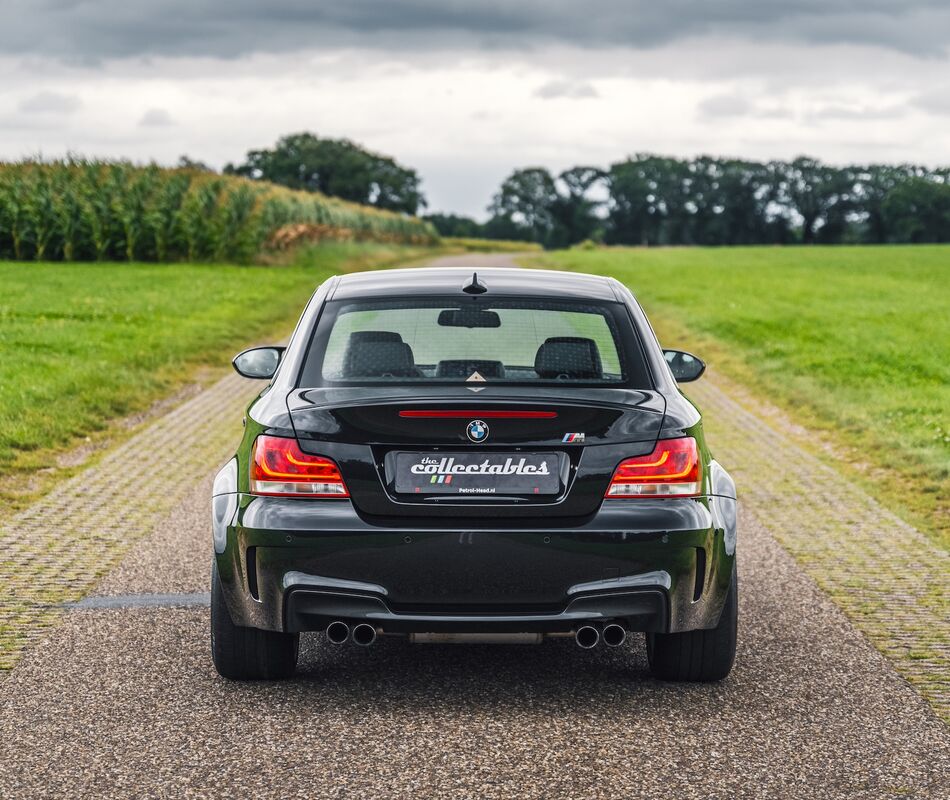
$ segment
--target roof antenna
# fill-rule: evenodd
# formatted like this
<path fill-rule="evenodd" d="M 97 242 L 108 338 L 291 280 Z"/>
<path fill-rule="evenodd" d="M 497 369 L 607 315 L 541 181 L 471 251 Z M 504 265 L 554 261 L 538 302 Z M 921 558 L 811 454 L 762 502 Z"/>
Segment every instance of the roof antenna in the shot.
<path fill-rule="evenodd" d="M 477 272 L 473 272 L 472 283 L 465 285 L 462 289 L 462 291 L 468 294 L 481 294 L 487 292 L 487 288 L 484 284 L 480 283 L 477 276 Z"/>

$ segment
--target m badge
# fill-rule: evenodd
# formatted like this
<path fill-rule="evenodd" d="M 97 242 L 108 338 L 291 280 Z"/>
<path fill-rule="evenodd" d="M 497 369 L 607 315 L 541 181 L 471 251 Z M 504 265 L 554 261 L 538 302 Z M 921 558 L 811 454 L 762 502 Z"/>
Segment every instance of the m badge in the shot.
<path fill-rule="evenodd" d="M 585 442 L 585 433 L 565 433 L 561 443 L 572 443 L 579 444 Z"/>

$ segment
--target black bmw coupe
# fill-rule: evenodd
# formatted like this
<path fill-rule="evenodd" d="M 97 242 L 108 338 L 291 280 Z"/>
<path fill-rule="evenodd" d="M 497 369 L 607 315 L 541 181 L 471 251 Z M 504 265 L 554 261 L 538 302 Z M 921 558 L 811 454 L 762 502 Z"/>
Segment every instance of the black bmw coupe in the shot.
<path fill-rule="evenodd" d="M 312 296 L 287 347 L 258 347 L 233 359 L 240 375 L 270 381 L 246 411 L 244 437 L 235 455 L 217 475 L 213 489 L 212 654 L 218 673 L 232 679 L 286 678 L 295 671 L 300 632 L 319 631 L 333 644 L 371 645 L 379 636 L 403 636 L 417 642 L 541 642 L 548 637 L 571 636 L 581 648 L 620 647 L 630 632 L 645 632 L 650 669 L 667 680 L 710 681 L 725 678 L 734 663 L 737 630 L 736 505 L 735 484 L 706 448 L 700 413 L 676 385 L 700 377 L 705 364 L 690 353 L 662 349 L 633 294 L 614 279 L 570 273 L 507 269 L 469 270 L 429 268 L 355 274 L 328 279 Z"/>

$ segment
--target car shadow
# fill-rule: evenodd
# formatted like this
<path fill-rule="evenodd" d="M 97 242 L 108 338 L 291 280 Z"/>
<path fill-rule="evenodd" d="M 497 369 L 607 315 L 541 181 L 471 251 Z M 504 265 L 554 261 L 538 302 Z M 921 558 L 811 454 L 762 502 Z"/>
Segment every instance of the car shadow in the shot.
<path fill-rule="evenodd" d="M 411 644 L 403 638 L 382 638 L 369 648 L 330 645 L 321 634 L 303 635 L 297 675 L 289 681 L 240 685 L 246 701 L 249 693 L 266 702 L 276 694 L 291 701 L 306 703 L 313 714 L 326 707 L 335 713 L 386 712 L 410 708 L 436 714 L 442 709 L 466 708 L 475 713 L 504 709 L 505 713 L 582 710 L 600 714 L 628 707 L 642 714 L 654 706 L 661 715 L 673 695 L 694 697 L 700 707 L 708 700 L 711 710 L 721 698 L 722 684 L 676 684 L 654 680 L 649 672 L 643 635 L 634 634 L 622 647 L 582 650 L 570 639 L 547 640 L 538 645 Z"/>

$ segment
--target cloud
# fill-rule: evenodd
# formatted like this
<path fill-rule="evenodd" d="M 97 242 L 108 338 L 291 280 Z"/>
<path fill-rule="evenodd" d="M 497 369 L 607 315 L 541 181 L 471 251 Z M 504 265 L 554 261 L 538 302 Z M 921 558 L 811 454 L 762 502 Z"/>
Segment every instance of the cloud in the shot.
<path fill-rule="evenodd" d="M 755 116 L 760 119 L 767 120 L 788 120 L 794 118 L 794 114 L 790 109 L 781 107 L 760 108 L 755 112 Z"/>
<path fill-rule="evenodd" d="M 604 46 L 649 49 L 669 42 L 709 35 L 726 35 L 742 40 L 867 45 L 892 49 L 922 57 L 946 56 L 950 8 L 944 0 L 784 0 L 775 3 L 762 0 L 666 0 L 601 0 L 594 9 L 575 0 L 481 0 L 346 0 L 272 0 L 266 4 L 253 0 L 154 0 L 148 3 L 130 3 L 125 0 L 55 0 L 38 10 L 36 0 L 6 0 L 0 21 L 0 52 L 40 55 L 55 53 L 61 58 L 85 61 L 136 56 L 201 56 L 233 58 L 252 52 L 281 52 L 361 45 L 383 49 L 457 52 L 460 42 L 473 46 L 518 49 L 554 42 L 593 48 Z"/>
<path fill-rule="evenodd" d="M 311 130 L 325 136 L 347 137 L 418 169 L 431 207 L 480 215 L 501 180 L 515 168 L 538 163 L 557 173 L 576 164 L 607 165 L 640 151 L 685 156 L 708 153 L 754 159 L 791 158 L 803 151 L 834 163 L 906 160 L 942 166 L 950 152 L 950 92 L 943 40 L 950 25 L 950 4 L 872 0 L 723 0 L 699 3 L 598 0 L 593 9 L 557 0 L 482 1 L 440 0 L 336 0 L 255 0 L 155 0 L 137 4 L 112 0 L 3 0 L 0 4 L 0 92 L 8 110 L 0 129 L 0 158 L 74 153 L 173 164 L 182 153 L 218 167 L 243 160 L 248 150 L 269 146 L 288 131 Z M 82 103 L 77 113 L 25 112 L 42 90 L 59 94 L 61 110 Z"/>
<path fill-rule="evenodd" d="M 733 117 L 746 115 L 752 111 L 752 106 L 747 99 L 738 95 L 717 95 L 706 99 L 699 103 L 698 110 L 703 117 Z"/>
<path fill-rule="evenodd" d="M 595 98 L 599 96 L 593 85 L 586 82 L 578 82 L 567 80 L 552 80 L 542 85 L 534 92 L 534 96 L 544 99 L 554 99 L 563 98 L 576 99 Z"/>
<path fill-rule="evenodd" d="M 899 106 L 889 106 L 885 107 L 842 105 L 829 105 L 820 108 L 810 114 L 809 117 L 816 120 L 883 120 L 900 118 L 904 109 Z"/>
<path fill-rule="evenodd" d="M 920 109 L 934 114 L 943 115 L 950 115 L 950 85 L 923 93 L 922 93 L 913 98 L 911 102 L 913 106 Z"/>
<path fill-rule="evenodd" d="M 140 127 L 169 127 L 174 125 L 175 123 L 169 112 L 161 108 L 152 108 L 145 112 L 139 123 Z"/>
<path fill-rule="evenodd" d="M 72 113 L 78 110 L 82 104 L 78 96 L 47 91 L 41 91 L 22 100 L 18 107 L 19 111 L 29 114 L 52 114 L 63 115 Z"/>

